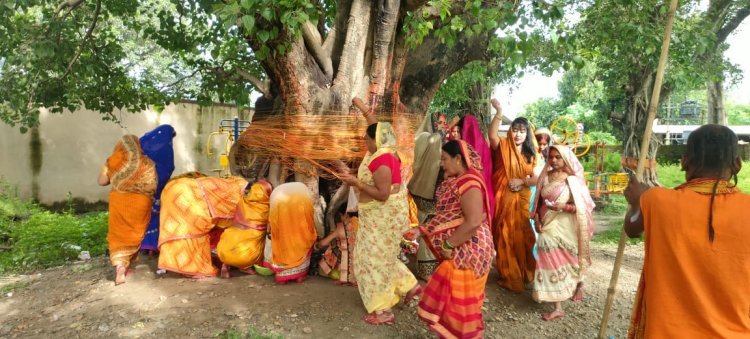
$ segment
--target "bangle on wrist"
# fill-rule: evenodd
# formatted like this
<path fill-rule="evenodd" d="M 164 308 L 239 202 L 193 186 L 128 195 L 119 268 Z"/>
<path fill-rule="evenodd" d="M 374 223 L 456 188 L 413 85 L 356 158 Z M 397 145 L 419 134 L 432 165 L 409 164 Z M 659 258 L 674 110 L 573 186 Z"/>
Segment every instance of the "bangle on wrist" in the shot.
<path fill-rule="evenodd" d="M 449 251 L 454 249 L 454 246 L 450 244 L 446 239 L 442 244 L 442 249 L 447 250 Z"/>

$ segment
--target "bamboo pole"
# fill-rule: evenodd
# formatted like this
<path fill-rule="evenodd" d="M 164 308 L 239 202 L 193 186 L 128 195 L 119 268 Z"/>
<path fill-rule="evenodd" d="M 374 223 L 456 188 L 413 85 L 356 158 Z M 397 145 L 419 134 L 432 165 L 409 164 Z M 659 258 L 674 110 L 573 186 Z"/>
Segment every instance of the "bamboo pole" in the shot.
<path fill-rule="evenodd" d="M 660 93 L 665 71 L 665 67 L 667 61 L 674 19 L 678 3 L 678 0 L 671 0 L 670 6 L 667 19 L 656 77 L 649 106 L 648 115 L 641 144 L 639 158 L 636 173 L 636 179 L 642 182 L 645 169 L 645 164 L 649 149 L 652 133 L 652 129 L 659 101 Z M 623 229 L 621 233 L 614 265 L 600 327 L 598 338 L 603 339 L 606 335 L 609 317 L 615 293 L 627 237 Z"/>

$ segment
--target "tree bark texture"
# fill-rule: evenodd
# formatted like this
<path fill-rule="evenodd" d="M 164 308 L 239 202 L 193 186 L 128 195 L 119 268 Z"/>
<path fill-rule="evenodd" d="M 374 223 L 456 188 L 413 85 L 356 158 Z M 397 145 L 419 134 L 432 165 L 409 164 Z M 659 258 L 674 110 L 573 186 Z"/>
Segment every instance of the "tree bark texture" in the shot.
<path fill-rule="evenodd" d="M 424 38 L 423 43 L 410 51 L 406 46 L 406 37 L 402 24 L 407 10 L 419 10 L 418 6 L 426 6 L 426 1 L 374 0 L 338 0 L 336 17 L 327 33 L 318 22 L 308 22 L 302 25 L 301 34 L 295 36 L 279 25 L 280 38 L 265 43 L 272 51 L 280 43 L 290 44 L 285 54 L 272 54 L 261 62 L 269 78 L 263 99 L 266 108 L 262 114 L 348 114 L 352 109 L 352 99 L 356 97 L 365 99 L 365 104 L 377 112 L 396 113 L 400 112 L 425 113 L 433 97 L 445 79 L 471 61 L 485 59 L 489 36 L 461 37 L 451 49 L 431 35 Z M 316 223 L 320 231 L 329 229 L 330 225 L 320 226 L 326 213 L 328 224 L 332 221 L 333 212 L 325 213 L 326 198 L 332 207 L 340 205 L 339 201 L 332 203 L 334 193 L 320 191 L 318 177 L 297 175 L 296 181 L 304 182 L 315 196 Z M 258 51 L 264 44 L 251 35 L 245 38 L 252 49 Z M 269 167 L 278 173 L 275 164 L 270 166 L 254 166 L 258 170 L 267 171 Z M 279 179 L 273 178 L 274 182 L 283 182 L 285 175 Z"/>
<path fill-rule="evenodd" d="M 707 84 L 707 109 L 708 123 L 724 125 L 725 126 L 729 124 L 724 106 L 724 99 L 723 80 L 709 80 Z"/>

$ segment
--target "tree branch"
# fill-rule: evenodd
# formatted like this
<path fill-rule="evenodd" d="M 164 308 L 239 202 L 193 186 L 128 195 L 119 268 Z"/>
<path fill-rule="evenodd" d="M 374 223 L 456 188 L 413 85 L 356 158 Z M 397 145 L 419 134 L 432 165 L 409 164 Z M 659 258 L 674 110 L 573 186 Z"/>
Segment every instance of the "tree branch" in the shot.
<path fill-rule="evenodd" d="M 346 29 L 351 8 L 352 0 L 338 0 L 336 4 L 337 11 L 333 28 L 328 33 L 323 44 L 323 48 L 329 55 L 332 61 L 334 72 L 338 69 L 341 55 L 346 35 Z"/>
<path fill-rule="evenodd" d="M 266 80 L 265 81 L 260 79 L 246 71 L 241 69 L 237 69 L 236 72 L 244 79 L 250 82 L 260 92 L 267 98 L 272 98 L 270 90 L 270 81 Z"/>
<path fill-rule="evenodd" d="M 371 11 L 370 2 L 365 0 L 354 0 L 350 10 L 347 30 L 340 62 L 334 79 L 333 88 L 344 90 L 350 92 L 355 83 L 355 79 L 362 79 L 363 74 L 355 74 L 355 72 L 362 72 L 361 66 L 364 59 L 365 49 L 368 40 L 362 38 L 368 36 L 370 23 Z"/>
<path fill-rule="evenodd" d="M 91 23 L 76 53 L 73 58 L 69 63 L 64 73 L 60 79 L 64 79 L 71 71 L 73 66 L 80 56 L 83 50 L 85 45 L 89 39 L 92 35 L 97 23 L 99 15 L 101 11 L 101 0 L 97 0 L 92 22 Z M 78 0 L 79 3 L 82 0 Z M 73 1 L 75 0 L 68 0 Z"/>
<path fill-rule="evenodd" d="M 404 9 L 408 11 L 413 11 L 418 9 L 424 5 L 428 3 L 428 0 L 406 0 L 405 2 Z"/>
<path fill-rule="evenodd" d="M 719 43 L 724 42 L 729 35 L 742 23 L 742 21 L 750 15 L 750 3 L 744 7 L 738 10 L 733 17 L 726 22 L 717 33 L 717 39 Z"/>
<path fill-rule="evenodd" d="M 69 10 L 70 11 L 74 9 L 78 6 L 84 1 L 82 0 L 66 0 L 64 1 L 58 5 L 55 11 L 55 16 L 59 15 L 60 12 L 64 9 L 68 8 Z"/>
<path fill-rule="evenodd" d="M 309 21 L 307 21 L 302 26 L 302 35 L 306 46 L 321 69 L 330 81 L 333 79 L 333 68 L 330 56 L 323 48 L 322 43 L 322 39 L 316 26 Z"/>
<path fill-rule="evenodd" d="M 381 97 L 388 82 L 388 67 L 395 35 L 398 19 L 400 0 L 383 0 L 376 16 L 376 21 L 373 45 L 373 60 L 371 84 L 374 86 L 370 90 Z"/>

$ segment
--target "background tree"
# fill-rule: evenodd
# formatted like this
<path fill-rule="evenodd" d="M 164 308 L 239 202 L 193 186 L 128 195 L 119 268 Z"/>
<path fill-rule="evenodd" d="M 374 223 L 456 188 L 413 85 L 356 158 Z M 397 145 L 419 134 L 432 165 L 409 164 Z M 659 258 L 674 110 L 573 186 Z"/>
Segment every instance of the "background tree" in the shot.
<path fill-rule="evenodd" d="M 728 72 L 733 70 L 733 66 L 727 62 L 723 55 L 727 47 L 725 42 L 728 37 L 750 14 L 750 1 L 746 0 L 735 1 L 725 0 L 710 0 L 708 9 L 704 15 L 704 21 L 707 30 L 710 34 L 712 47 L 705 49 L 702 56 L 706 63 L 714 68 L 706 83 L 707 99 L 707 115 L 709 123 L 728 125 L 727 112 L 724 102 L 724 83 Z"/>
<path fill-rule="evenodd" d="M 650 0 L 632 1 L 618 0 L 614 1 L 593 1 L 582 12 L 581 22 L 576 28 L 579 54 L 596 65 L 598 79 L 602 81 L 612 104 L 611 122 L 623 132 L 624 156 L 625 160 L 634 164 L 640 153 L 639 149 L 656 71 L 656 67 L 667 10 L 665 2 Z M 667 74 L 661 91 L 660 102 L 669 97 L 675 88 L 696 88 L 718 74 L 717 67 L 710 67 L 702 56 L 707 50 L 716 48 L 714 32 L 704 29 L 711 24 L 720 24 L 709 20 L 714 17 L 697 7 L 697 2 L 686 2 L 680 5 L 675 22 Z M 648 159 L 654 159 L 660 142 L 653 138 L 649 148 Z M 656 183 L 656 168 L 649 168 L 644 177 L 646 181 Z M 728 10 L 737 9 L 731 5 Z"/>

